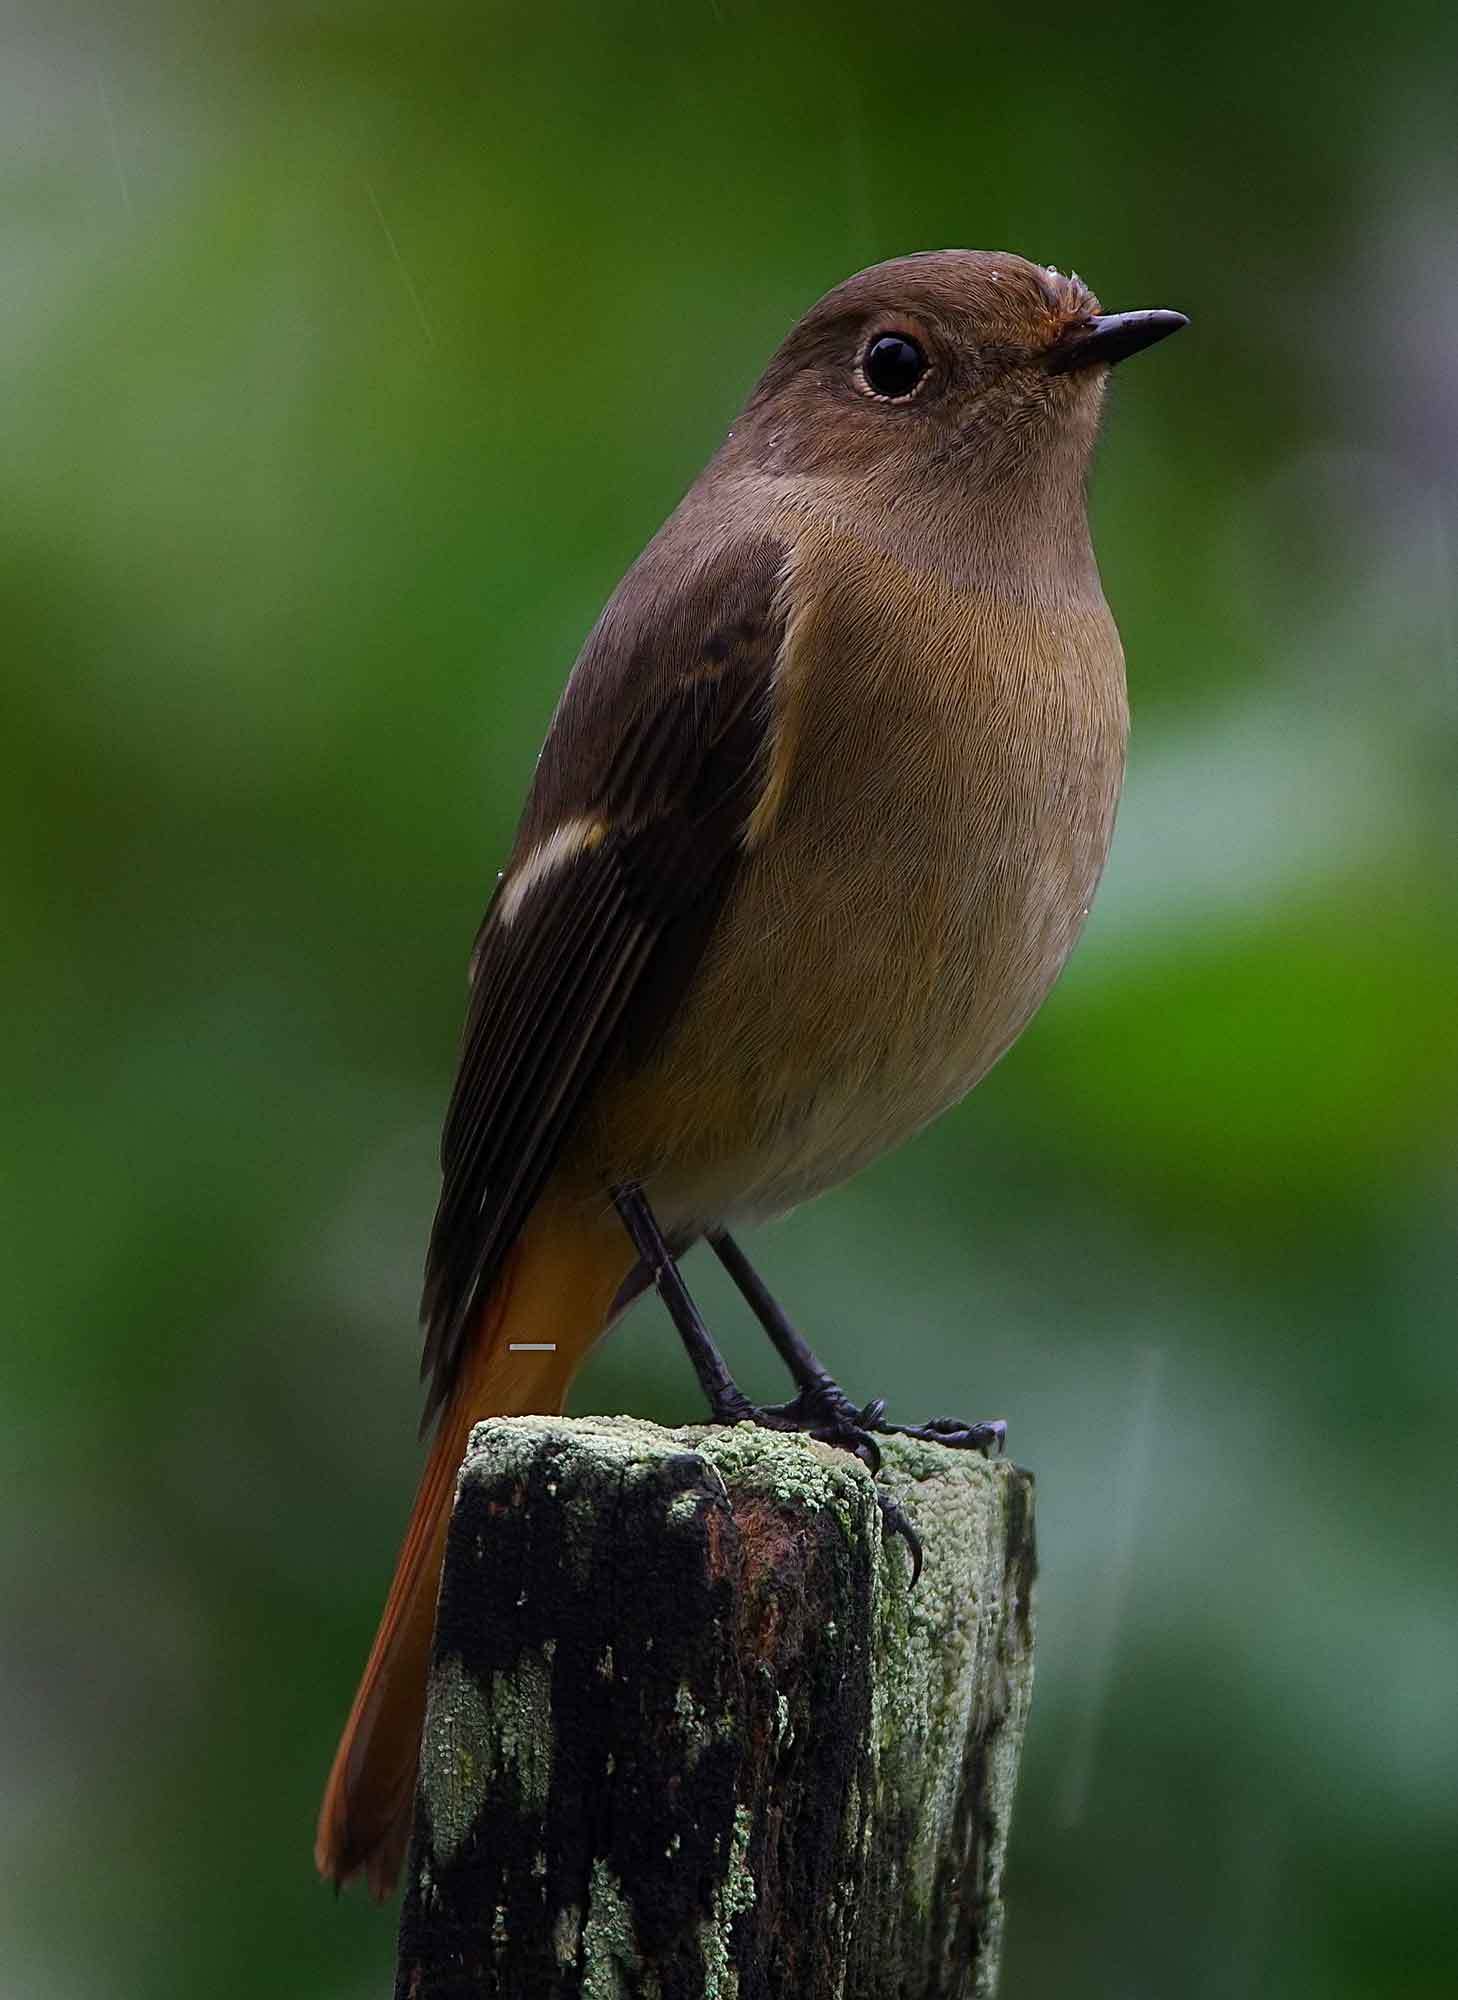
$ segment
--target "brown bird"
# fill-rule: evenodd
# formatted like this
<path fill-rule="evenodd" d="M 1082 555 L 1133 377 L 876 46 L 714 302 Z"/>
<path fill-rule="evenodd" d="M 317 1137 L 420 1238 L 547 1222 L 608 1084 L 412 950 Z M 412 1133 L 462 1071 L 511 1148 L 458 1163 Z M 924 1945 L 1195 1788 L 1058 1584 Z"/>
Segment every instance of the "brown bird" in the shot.
<path fill-rule="evenodd" d="M 842 1180 L 958 1100 L 1013 1042 L 1050 989 L 1081 929 L 1109 847 L 1124 764 L 1127 719 L 1122 647 L 1102 593 L 1086 519 L 1085 478 L 1110 365 L 1186 324 L 1172 311 L 1105 314 L 1082 282 L 1008 254 L 951 251 L 900 258 L 860 273 L 824 296 L 788 334 L 719 451 L 617 589 L 585 644 L 551 724 L 517 838 L 476 941 L 462 1057 L 442 1140 L 443 1183 L 423 1292 L 427 1420 L 437 1427 L 381 1625 L 335 1759 L 319 1818 L 316 1864 L 336 1884 L 363 1872 L 380 1895 L 394 1885 L 409 1830 L 435 1600 L 453 1484 L 472 1424 L 486 1414 L 559 1411 L 575 1370 L 626 1301 L 656 1283 L 688 1347 L 716 1419 L 803 1428 L 876 1458 L 871 1432 L 899 1428 L 985 1449 L 1000 1442 L 1000 1424 L 889 1425 L 880 1402 L 854 1407 L 767 1294 L 726 1228 L 777 1215 Z M 701 1237 L 718 1253 L 792 1370 L 794 1401 L 758 1411 L 729 1378 L 675 1262 Z"/>

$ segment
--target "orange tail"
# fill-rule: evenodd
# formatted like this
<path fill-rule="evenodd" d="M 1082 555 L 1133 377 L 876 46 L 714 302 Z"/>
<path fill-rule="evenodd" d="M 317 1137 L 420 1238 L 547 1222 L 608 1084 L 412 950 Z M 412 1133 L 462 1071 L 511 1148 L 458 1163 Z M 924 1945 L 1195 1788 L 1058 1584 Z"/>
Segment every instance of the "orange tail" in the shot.
<path fill-rule="evenodd" d="M 624 1232 L 543 1205 L 535 1212 L 507 1261 L 440 1423 L 422 1477 L 385 1609 L 327 1783 L 318 1823 L 314 1858 L 321 1874 L 339 1886 L 363 1872 L 377 1897 L 392 1890 L 408 1843 L 440 1568 L 456 1480 L 472 1425 L 485 1415 L 558 1412 L 577 1367 L 603 1328 L 617 1291 L 634 1259 Z M 549 1351 L 511 1352 L 511 1342 L 555 1343 Z"/>

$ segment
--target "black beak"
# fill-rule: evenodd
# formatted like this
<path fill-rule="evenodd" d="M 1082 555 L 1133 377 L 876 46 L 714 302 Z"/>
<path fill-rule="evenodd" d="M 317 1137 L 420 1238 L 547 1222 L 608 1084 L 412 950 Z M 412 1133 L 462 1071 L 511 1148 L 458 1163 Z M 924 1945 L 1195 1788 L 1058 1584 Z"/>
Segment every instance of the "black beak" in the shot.
<path fill-rule="evenodd" d="M 1098 364 L 1114 364 L 1184 328 L 1189 323 L 1186 316 L 1174 310 L 1155 309 L 1098 316 L 1062 337 L 1050 352 L 1047 364 L 1050 372 L 1061 373 Z"/>

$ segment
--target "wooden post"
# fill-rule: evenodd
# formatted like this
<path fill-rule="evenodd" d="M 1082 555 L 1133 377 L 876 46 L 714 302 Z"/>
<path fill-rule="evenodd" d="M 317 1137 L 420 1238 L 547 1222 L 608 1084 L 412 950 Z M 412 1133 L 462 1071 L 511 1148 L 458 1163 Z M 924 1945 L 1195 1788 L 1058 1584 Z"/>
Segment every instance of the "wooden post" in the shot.
<path fill-rule="evenodd" d="M 1002 1925 L 1000 1879 L 1032 1670 L 1032 1479 L 1014 1466 L 904 1440 L 885 1440 L 885 1474 L 925 1541 L 925 1573 L 913 1592 L 904 1543 L 883 1540 L 872 1480 L 855 1458 L 801 1438 L 749 1428 L 665 1430 L 636 1420 L 517 1418 L 478 1425 L 463 1469 L 445 1563 L 400 1940 L 397 2000 L 965 2000 L 994 1992 Z"/>

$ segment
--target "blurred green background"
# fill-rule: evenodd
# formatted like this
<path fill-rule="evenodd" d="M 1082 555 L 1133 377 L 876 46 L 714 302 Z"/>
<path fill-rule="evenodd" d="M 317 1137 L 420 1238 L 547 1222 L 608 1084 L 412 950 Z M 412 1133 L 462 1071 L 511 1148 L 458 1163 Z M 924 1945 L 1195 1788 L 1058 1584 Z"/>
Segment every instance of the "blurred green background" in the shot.
<path fill-rule="evenodd" d="M 1093 498 L 1101 564 L 1128 649 L 1136 734 L 1115 854 L 1084 946 L 1043 1016 L 973 1100 L 901 1155 L 753 1242 L 850 1386 L 908 1413 L 1002 1414 L 1039 1481 L 1043 1570 L 1039 1682 L 1009 1871 L 1008 2000 L 1450 1995 L 1458 1959 L 1458 1342 L 1454 1342 L 1458 763 L 1458 180 L 1451 121 L 1458 34 L 1451 6 L 1039 7 L 1021 21 L 960 6 L 197 4 L 6 9 L 0 128 L 0 586 L 5 624 L 6 1438 L 0 1988 L 24 1996 L 361 1996 L 389 1990 L 395 1914 L 320 1889 L 308 1856 L 317 1794 L 380 1604 L 417 1465 L 414 1303 L 471 943 L 561 680 L 604 595 L 710 452 L 788 322 L 850 269 L 916 247 L 1004 246 L 1085 274 L 1110 306 L 1178 305 L 1194 329 L 1117 378 Z M 691 1418 L 697 1395 L 671 1332 L 650 1302 L 595 1359 L 574 1405 Z M 705 1268 L 702 1291 L 749 1385 L 776 1385 L 758 1337 Z"/>

